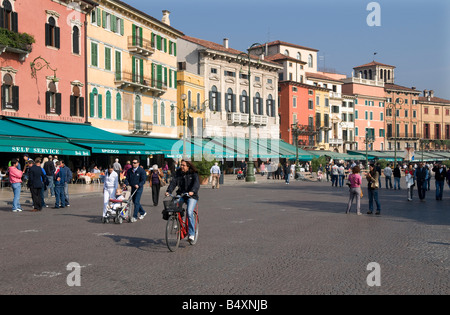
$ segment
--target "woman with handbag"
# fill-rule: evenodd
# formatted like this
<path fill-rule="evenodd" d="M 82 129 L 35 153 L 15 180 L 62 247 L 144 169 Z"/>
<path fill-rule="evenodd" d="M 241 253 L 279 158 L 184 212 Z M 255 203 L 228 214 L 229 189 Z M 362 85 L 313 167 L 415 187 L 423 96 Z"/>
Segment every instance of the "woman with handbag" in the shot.
<path fill-rule="evenodd" d="M 368 190 L 369 206 L 369 210 L 366 214 L 372 214 L 373 212 L 373 201 L 375 200 L 377 206 L 376 215 L 380 215 L 381 207 L 378 198 L 379 178 L 379 174 L 376 170 L 374 164 L 370 164 L 369 168 L 369 172 L 367 173 L 366 178 L 368 182 Z"/>
<path fill-rule="evenodd" d="M 361 190 L 361 182 L 362 182 L 360 174 L 360 169 L 357 165 L 352 168 L 352 174 L 349 175 L 348 179 L 349 183 L 348 184 L 350 188 L 350 195 L 347 207 L 346 213 L 347 215 L 350 211 L 353 200 L 356 196 L 356 201 L 357 215 L 361 215 L 360 208 L 360 203 L 362 191 Z"/>

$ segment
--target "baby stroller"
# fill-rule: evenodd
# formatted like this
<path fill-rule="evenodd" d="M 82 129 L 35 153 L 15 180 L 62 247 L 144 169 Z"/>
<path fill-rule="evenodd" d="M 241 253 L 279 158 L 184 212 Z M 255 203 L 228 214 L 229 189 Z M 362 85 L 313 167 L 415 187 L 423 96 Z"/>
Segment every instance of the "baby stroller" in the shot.
<path fill-rule="evenodd" d="M 323 179 L 323 172 L 322 171 L 318 171 L 317 174 L 317 180 L 321 182 Z"/>
<path fill-rule="evenodd" d="M 242 171 L 243 170 L 239 170 L 237 173 L 237 175 L 236 179 L 239 180 L 244 179 L 244 175 Z"/>
<path fill-rule="evenodd" d="M 131 220 L 130 209 L 132 202 L 132 198 L 134 194 L 138 191 L 136 189 L 132 195 L 129 191 L 124 189 L 122 196 L 124 198 L 118 199 L 110 199 L 107 208 L 107 213 L 106 217 L 102 217 L 102 223 L 109 223 L 111 219 L 117 224 L 122 224 L 124 219 L 128 222 L 132 221 Z"/>

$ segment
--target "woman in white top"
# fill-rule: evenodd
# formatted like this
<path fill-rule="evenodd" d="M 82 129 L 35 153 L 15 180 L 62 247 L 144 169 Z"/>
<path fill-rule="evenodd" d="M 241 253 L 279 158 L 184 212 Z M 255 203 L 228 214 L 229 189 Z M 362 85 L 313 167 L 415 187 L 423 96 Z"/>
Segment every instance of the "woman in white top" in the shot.
<path fill-rule="evenodd" d="M 115 198 L 116 191 L 118 187 L 118 176 L 117 172 L 115 172 L 113 167 L 109 165 L 108 171 L 105 176 L 104 181 L 104 196 L 103 213 L 103 217 L 106 217 L 108 203 L 110 198 Z"/>

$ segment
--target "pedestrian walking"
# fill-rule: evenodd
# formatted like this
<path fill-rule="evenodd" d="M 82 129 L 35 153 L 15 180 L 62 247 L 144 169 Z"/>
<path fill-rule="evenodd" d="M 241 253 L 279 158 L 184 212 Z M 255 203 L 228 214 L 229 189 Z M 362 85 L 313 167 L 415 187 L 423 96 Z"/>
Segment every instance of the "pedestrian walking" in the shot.
<path fill-rule="evenodd" d="M 344 186 L 345 174 L 345 169 L 343 165 L 344 164 L 340 164 L 340 165 L 338 169 L 338 173 L 339 187 L 343 187 Z"/>
<path fill-rule="evenodd" d="M 331 176 L 332 186 L 336 186 L 336 188 L 338 184 L 339 170 L 339 169 L 337 165 L 333 163 L 332 167 L 331 168 Z"/>
<path fill-rule="evenodd" d="M 445 166 L 441 163 L 437 163 L 433 168 L 432 170 L 435 174 L 436 190 L 436 200 L 442 200 L 443 196 L 443 192 L 445 180 L 447 176 L 447 170 Z"/>
<path fill-rule="evenodd" d="M 157 165 L 153 165 L 151 170 L 149 183 L 152 190 L 152 196 L 153 204 L 154 206 L 158 206 L 159 200 L 160 189 L 162 185 L 163 179 L 163 175 L 159 170 Z"/>
<path fill-rule="evenodd" d="M 210 173 L 212 177 L 211 183 L 212 181 L 212 189 L 217 188 L 215 189 L 219 189 L 220 188 L 219 181 L 221 173 L 220 168 L 217 162 L 215 162 L 215 164 L 211 167 L 210 172 Z"/>
<path fill-rule="evenodd" d="M 385 179 L 386 189 L 391 189 L 393 188 L 392 181 L 392 175 L 393 173 L 391 168 L 390 165 L 388 165 L 384 168 L 383 172 L 385 176 Z"/>
<path fill-rule="evenodd" d="M 369 168 L 369 172 L 366 174 L 366 178 L 368 182 L 368 190 L 369 206 L 369 210 L 366 214 L 372 214 L 373 212 L 373 202 L 375 201 L 377 207 L 375 215 L 380 215 L 381 209 L 381 208 L 378 197 L 379 179 L 379 172 L 375 169 L 375 165 L 371 164 L 370 164 Z"/>
<path fill-rule="evenodd" d="M 66 172 L 62 171 L 61 168 L 61 163 L 62 162 L 58 161 L 54 164 L 56 165 L 56 169 L 54 177 L 55 193 L 55 204 L 54 209 L 63 208 L 65 208 L 65 195 L 64 190 L 66 179 Z"/>
<path fill-rule="evenodd" d="M 382 186 L 381 180 L 382 172 L 381 166 L 380 163 L 377 163 L 375 167 L 376 171 L 377 171 L 379 176 L 378 177 L 378 188 L 381 188 Z"/>
<path fill-rule="evenodd" d="M 427 169 L 421 161 L 418 168 L 415 171 L 414 177 L 415 177 L 417 184 L 418 193 L 420 201 L 425 201 L 427 186 L 427 182 L 429 174 Z"/>
<path fill-rule="evenodd" d="M 32 212 L 42 211 L 42 204 L 41 191 L 43 188 L 43 184 L 46 179 L 41 167 L 41 159 L 37 157 L 34 163 L 32 159 L 28 160 L 28 187 L 30 188 L 33 204 L 33 208 Z"/>
<path fill-rule="evenodd" d="M 13 212 L 21 212 L 22 210 L 20 203 L 20 199 L 22 180 L 23 172 L 17 168 L 19 164 L 19 163 L 18 159 L 14 158 L 11 161 L 11 165 L 8 169 L 9 179 L 13 192 L 14 196 L 13 198 L 12 209 Z"/>
<path fill-rule="evenodd" d="M 291 165 L 290 167 L 289 162 L 286 161 L 284 168 L 284 176 L 285 182 L 288 186 L 290 183 L 290 177 Z"/>
<path fill-rule="evenodd" d="M 408 169 L 405 170 L 405 176 L 407 191 L 407 199 L 408 201 L 412 201 L 413 195 L 414 185 L 415 187 L 414 172 L 413 166 L 414 165 L 410 164 Z"/>
<path fill-rule="evenodd" d="M 398 189 L 398 190 L 402 189 L 400 188 L 401 172 L 400 166 L 401 165 L 397 164 L 393 171 L 394 181 L 394 190 Z"/>
<path fill-rule="evenodd" d="M 115 172 L 116 172 L 119 177 L 122 171 L 122 167 L 120 163 L 119 164 L 119 160 L 120 159 L 116 158 L 114 163 L 113 164 L 113 168 Z"/>
<path fill-rule="evenodd" d="M 69 184 L 71 183 L 73 176 L 73 174 L 69 167 L 66 166 L 64 160 L 60 160 L 60 171 L 64 172 L 65 174 L 64 179 L 65 177 L 64 186 L 65 207 L 70 207 L 69 196 Z"/>
<path fill-rule="evenodd" d="M 55 196 L 54 185 L 53 179 L 56 168 L 53 162 L 53 158 L 51 155 L 48 157 L 48 161 L 44 163 L 44 169 L 49 182 L 48 189 L 50 191 L 51 197 L 54 197 Z"/>
<path fill-rule="evenodd" d="M 131 222 L 136 222 L 140 213 L 139 219 L 143 219 L 147 214 L 144 210 L 140 202 L 141 197 L 143 192 L 144 186 L 146 179 L 146 173 L 143 168 L 140 167 L 140 162 L 136 159 L 132 159 L 132 167 L 127 172 L 125 180 L 125 184 L 131 186 L 131 194 L 133 195 L 134 211 L 132 219 L 131 217 Z"/>
<path fill-rule="evenodd" d="M 111 198 L 115 199 L 117 188 L 118 190 L 118 186 L 119 180 L 118 182 L 119 175 L 115 170 L 113 166 L 110 165 L 104 179 L 103 192 L 104 192 L 103 213 L 103 218 L 107 217 L 107 212 L 109 201 Z"/>
<path fill-rule="evenodd" d="M 349 213 L 354 199 L 356 198 L 356 211 L 357 215 L 361 215 L 360 209 L 361 191 L 361 184 L 362 182 L 360 174 L 360 169 L 357 165 L 352 168 L 352 174 L 350 174 L 348 179 L 350 190 L 349 188 L 350 194 L 349 199 L 347 207 L 346 214 L 348 214 Z"/>

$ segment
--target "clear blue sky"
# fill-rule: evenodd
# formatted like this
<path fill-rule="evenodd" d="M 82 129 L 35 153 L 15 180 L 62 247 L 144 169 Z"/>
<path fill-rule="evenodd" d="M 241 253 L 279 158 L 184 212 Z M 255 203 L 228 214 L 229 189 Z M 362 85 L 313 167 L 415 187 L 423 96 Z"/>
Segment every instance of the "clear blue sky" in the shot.
<path fill-rule="evenodd" d="M 370 62 L 374 59 L 373 53 L 376 52 L 375 61 L 396 66 L 396 84 L 410 87 L 415 86 L 418 90 L 433 89 L 436 96 L 450 100 L 450 20 L 450 0 L 375 0 L 380 6 L 380 16 L 381 26 L 368 26 L 366 20 L 371 11 L 366 10 L 370 0 L 239 0 L 218 1 L 214 0 L 122 0 L 160 20 L 164 9 L 171 11 L 170 19 L 172 26 L 187 35 L 219 43 L 225 38 L 229 38 L 230 47 L 243 51 L 255 42 L 264 43 L 268 41 L 279 40 L 318 49 L 319 67 L 333 68 L 339 73 L 350 75 L 354 67 Z"/>

